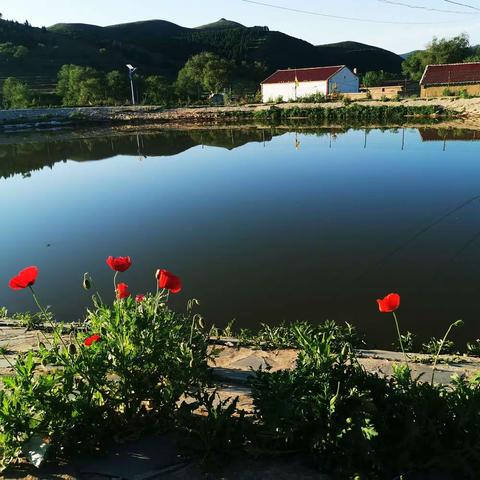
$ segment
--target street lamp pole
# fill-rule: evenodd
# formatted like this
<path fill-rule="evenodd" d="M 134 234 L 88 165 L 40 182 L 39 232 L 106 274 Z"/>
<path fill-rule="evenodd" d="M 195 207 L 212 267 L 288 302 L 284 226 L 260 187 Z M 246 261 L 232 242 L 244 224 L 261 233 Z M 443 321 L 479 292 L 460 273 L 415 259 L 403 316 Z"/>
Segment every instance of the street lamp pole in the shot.
<path fill-rule="evenodd" d="M 129 71 L 129 76 L 131 89 L 132 101 L 132 105 L 134 105 L 136 104 L 135 99 L 134 87 L 133 80 L 133 75 L 137 68 L 132 66 L 131 64 L 128 64 L 126 65 Z"/>

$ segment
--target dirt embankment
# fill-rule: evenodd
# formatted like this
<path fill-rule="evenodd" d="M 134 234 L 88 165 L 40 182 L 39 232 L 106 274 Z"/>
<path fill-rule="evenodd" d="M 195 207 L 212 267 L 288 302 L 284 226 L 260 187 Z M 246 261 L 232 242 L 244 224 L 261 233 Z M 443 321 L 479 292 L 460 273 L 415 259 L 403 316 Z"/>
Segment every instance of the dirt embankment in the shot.
<path fill-rule="evenodd" d="M 155 124 L 214 124 L 238 121 L 241 118 L 254 118 L 256 113 L 268 110 L 273 106 L 270 104 L 251 104 L 251 105 L 216 107 L 196 107 L 167 109 L 150 106 L 120 107 L 45 108 L 39 109 L 7 110 L 0 110 L 0 126 L 3 130 L 41 128 L 60 128 L 82 124 Z M 396 107 L 400 106 L 411 107 L 437 106 L 457 113 L 454 126 L 480 128 L 480 98 L 465 99 L 451 98 L 436 98 L 434 99 L 406 99 L 398 101 L 363 101 L 354 103 L 364 106 L 373 107 Z M 275 104 L 276 108 L 283 109 L 300 108 L 304 110 L 319 108 L 337 109 L 345 106 L 344 102 L 332 102 L 317 104 L 299 103 Z"/>

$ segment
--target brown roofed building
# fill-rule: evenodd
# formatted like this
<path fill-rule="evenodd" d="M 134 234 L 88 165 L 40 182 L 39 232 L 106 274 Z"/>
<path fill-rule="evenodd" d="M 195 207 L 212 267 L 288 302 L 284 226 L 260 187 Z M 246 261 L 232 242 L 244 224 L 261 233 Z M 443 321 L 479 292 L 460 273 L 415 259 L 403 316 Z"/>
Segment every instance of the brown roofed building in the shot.
<path fill-rule="evenodd" d="M 421 97 L 435 97 L 458 93 L 464 91 L 468 94 L 473 96 L 480 95 L 480 62 L 474 62 L 470 63 L 443 64 L 435 65 L 427 65 L 420 81 L 421 93 Z"/>

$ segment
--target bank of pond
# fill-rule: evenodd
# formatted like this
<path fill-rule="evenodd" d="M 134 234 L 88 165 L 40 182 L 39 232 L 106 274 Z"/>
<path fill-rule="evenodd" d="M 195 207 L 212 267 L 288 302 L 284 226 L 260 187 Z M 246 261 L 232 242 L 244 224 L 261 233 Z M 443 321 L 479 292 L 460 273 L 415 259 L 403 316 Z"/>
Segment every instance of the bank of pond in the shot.
<path fill-rule="evenodd" d="M 183 313 L 168 308 L 168 287 L 156 295 L 126 296 L 107 306 L 94 292 L 94 305 L 83 323 L 69 329 L 55 324 L 45 311 L 40 313 L 42 327 L 38 332 L 38 345 L 12 360 L 9 375 L 3 376 L 0 394 L 0 449 L 3 467 L 13 474 L 23 461 L 31 461 L 40 467 L 94 452 L 100 454 L 112 446 L 112 442 L 159 432 L 175 432 L 184 455 L 207 471 L 228 470 L 229 461 L 240 458 L 245 462 L 254 451 L 256 458 L 290 458 L 293 454 L 315 471 L 337 478 L 375 479 L 415 478 L 476 478 L 480 463 L 480 375 L 452 378 L 448 385 L 413 376 L 410 357 L 393 362 L 390 376 L 364 368 L 356 352 L 358 337 L 351 326 L 328 322 L 315 326 L 304 322 L 276 328 L 263 327 L 258 333 L 240 331 L 240 341 L 261 348 L 293 347 L 297 351 L 293 369 L 271 369 L 268 365 L 252 371 L 246 376 L 253 407 L 246 411 L 236 396 L 220 397 L 210 368 L 221 349 L 208 345 L 221 335 L 233 333 L 230 327 L 220 332 L 205 328 L 193 301 Z"/>

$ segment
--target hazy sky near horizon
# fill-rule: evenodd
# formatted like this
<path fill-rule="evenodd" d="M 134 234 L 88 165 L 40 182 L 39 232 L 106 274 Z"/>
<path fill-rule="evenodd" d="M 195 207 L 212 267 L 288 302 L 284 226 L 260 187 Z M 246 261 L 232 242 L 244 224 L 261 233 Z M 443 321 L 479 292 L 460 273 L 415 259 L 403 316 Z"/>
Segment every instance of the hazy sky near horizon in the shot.
<path fill-rule="evenodd" d="M 353 40 L 382 47 L 400 54 L 423 47 L 433 36 L 448 37 L 464 32 L 469 34 L 472 43 L 480 43 L 480 0 L 338 0 L 334 2 L 317 0 L 259 0 L 255 2 L 243 0 L 134 0 L 0 0 L 0 10 L 4 18 L 23 22 L 27 20 L 34 26 L 48 26 L 62 22 L 73 22 L 106 25 L 152 19 L 167 20 L 186 27 L 193 27 L 215 21 L 222 17 L 237 21 L 247 26 L 266 25 L 272 30 L 278 30 L 317 45 L 347 40 Z M 311 14 L 271 7 L 260 3 L 291 9 L 308 11 L 316 14 Z M 329 15 L 355 18 L 369 21 L 349 20 L 329 17 Z"/>

